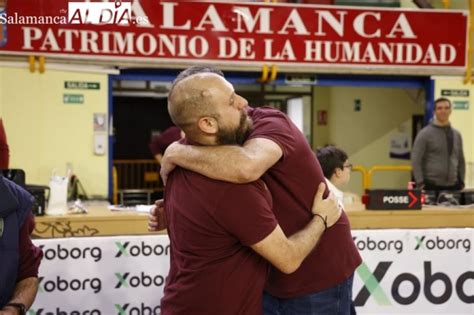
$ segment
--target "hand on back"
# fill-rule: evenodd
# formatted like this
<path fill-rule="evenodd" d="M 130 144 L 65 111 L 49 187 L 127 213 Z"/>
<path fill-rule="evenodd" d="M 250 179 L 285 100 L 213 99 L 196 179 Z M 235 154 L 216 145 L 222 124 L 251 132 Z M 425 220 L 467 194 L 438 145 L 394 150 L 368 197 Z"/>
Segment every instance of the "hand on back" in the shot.
<path fill-rule="evenodd" d="M 326 187 L 325 183 L 321 183 L 319 186 L 313 201 L 312 212 L 313 214 L 317 214 L 325 218 L 328 228 L 335 224 L 338 220 L 342 213 L 342 209 L 339 203 L 332 192 L 329 195 L 326 199 L 323 199 L 323 195 Z"/>

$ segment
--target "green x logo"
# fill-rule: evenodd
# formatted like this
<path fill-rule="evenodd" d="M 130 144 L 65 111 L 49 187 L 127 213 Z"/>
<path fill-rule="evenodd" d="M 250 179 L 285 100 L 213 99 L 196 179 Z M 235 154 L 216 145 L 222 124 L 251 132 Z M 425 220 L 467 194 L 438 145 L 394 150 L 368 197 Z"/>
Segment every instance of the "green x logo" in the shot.
<path fill-rule="evenodd" d="M 115 306 L 118 312 L 118 315 L 124 315 L 126 314 L 125 311 L 128 307 L 129 304 L 126 304 L 122 306 L 118 304 L 115 304 Z"/>
<path fill-rule="evenodd" d="M 38 291 L 39 293 L 43 293 L 44 291 L 43 286 L 41 284 L 44 279 L 44 277 L 39 277 L 38 280 Z"/>
<path fill-rule="evenodd" d="M 356 297 L 354 301 L 355 306 L 363 306 L 371 295 L 373 296 L 378 305 L 384 305 L 392 305 L 391 304 L 387 296 L 380 286 L 380 282 L 383 277 L 392 263 L 393 262 L 380 262 L 372 274 L 369 269 L 367 265 L 363 262 L 357 269 L 357 273 L 364 283 L 363 287 Z"/>
<path fill-rule="evenodd" d="M 115 257 L 119 257 L 123 254 L 125 256 L 129 256 L 128 251 L 126 249 L 129 244 L 129 242 L 127 242 L 123 243 L 123 244 L 119 242 L 115 242 L 116 245 L 119 251 L 117 253 Z"/>
<path fill-rule="evenodd" d="M 123 274 L 123 275 L 119 273 L 115 273 L 115 275 L 119 281 L 115 287 L 116 288 L 120 288 L 123 284 L 123 286 L 128 288 L 129 287 L 127 282 L 126 281 L 127 276 L 128 278 L 129 273 L 127 273 Z"/>
<path fill-rule="evenodd" d="M 416 250 L 420 249 L 424 249 L 424 244 L 423 246 L 424 238 L 425 240 L 426 236 L 421 237 L 421 238 L 417 236 L 415 236 L 415 238 L 417 242 L 415 249 Z"/>

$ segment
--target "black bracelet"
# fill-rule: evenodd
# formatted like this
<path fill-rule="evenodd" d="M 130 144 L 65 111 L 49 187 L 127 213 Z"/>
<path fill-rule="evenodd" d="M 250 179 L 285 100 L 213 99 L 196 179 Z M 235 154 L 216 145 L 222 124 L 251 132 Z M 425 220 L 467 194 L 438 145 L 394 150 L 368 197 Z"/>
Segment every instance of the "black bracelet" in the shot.
<path fill-rule="evenodd" d="M 327 224 L 327 217 L 328 216 L 324 217 L 317 213 L 314 213 L 313 215 L 318 217 L 321 218 L 324 224 L 325 228 L 326 231 L 328 227 Z"/>

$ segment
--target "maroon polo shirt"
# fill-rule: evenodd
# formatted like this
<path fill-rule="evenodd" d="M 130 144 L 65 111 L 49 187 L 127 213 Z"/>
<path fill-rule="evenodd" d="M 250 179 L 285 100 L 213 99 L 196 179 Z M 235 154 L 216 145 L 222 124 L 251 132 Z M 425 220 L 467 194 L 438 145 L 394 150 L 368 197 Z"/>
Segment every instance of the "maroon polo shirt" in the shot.
<path fill-rule="evenodd" d="M 7 169 L 9 165 L 9 148 L 7 142 L 6 134 L 3 123 L 2 119 L 0 119 L 0 169 Z"/>
<path fill-rule="evenodd" d="M 25 219 L 20 231 L 19 248 L 20 257 L 17 281 L 18 282 L 29 277 L 38 277 L 38 271 L 43 254 L 41 249 L 33 244 L 30 237 L 35 225 L 33 215 L 29 214 Z"/>
<path fill-rule="evenodd" d="M 150 151 L 151 151 L 153 155 L 162 154 L 164 154 L 165 151 L 168 146 L 172 143 L 180 139 L 181 139 L 181 131 L 178 127 L 174 126 L 172 126 L 157 136 L 154 136 L 151 141 L 149 145 Z"/>
<path fill-rule="evenodd" d="M 286 235 L 291 235 L 305 227 L 312 218 L 311 209 L 315 193 L 319 184 L 325 181 L 321 167 L 304 136 L 284 113 L 264 106 L 263 108 L 249 109 L 249 115 L 254 123 L 249 139 L 254 138 L 266 138 L 272 140 L 280 146 L 283 152 L 282 158 L 264 174 L 263 179 L 271 192 L 273 200 L 273 211 L 279 223 Z M 317 246 L 304 261 L 297 271 L 289 275 L 282 273 L 273 267 L 266 288 L 270 294 L 282 298 L 291 298 L 317 292 L 334 286 L 347 279 L 361 262 L 361 258 L 352 238 L 347 214 L 343 213 L 337 223 L 326 231 L 321 238 Z M 324 197 L 328 195 L 327 189 Z"/>
<path fill-rule="evenodd" d="M 171 248 L 169 274 L 167 278 L 161 303 L 162 314 L 184 315 L 235 314 L 262 314 L 262 294 L 269 270 L 269 264 L 248 246 L 259 242 L 271 233 L 277 225 L 271 206 L 271 196 L 262 180 L 248 184 L 240 185 L 214 180 L 188 170 L 178 168 L 170 174 L 165 190 L 165 205 Z"/>

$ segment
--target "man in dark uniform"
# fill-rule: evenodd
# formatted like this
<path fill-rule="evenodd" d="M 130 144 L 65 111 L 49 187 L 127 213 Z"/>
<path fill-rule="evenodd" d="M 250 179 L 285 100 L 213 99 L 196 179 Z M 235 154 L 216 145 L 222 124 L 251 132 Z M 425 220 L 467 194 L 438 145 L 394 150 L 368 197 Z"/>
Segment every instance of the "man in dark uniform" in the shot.
<path fill-rule="evenodd" d="M 15 315 L 19 314 L 24 315 L 26 311 L 32 304 L 35 298 L 38 288 L 38 271 L 42 255 L 42 251 L 32 243 L 30 235 L 34 227 L 34 219 L 31 211 L 33 203 L 33 197 L 22 188 L 4 177 L 0 173 L 0 314 L 4 315 Z"/>

